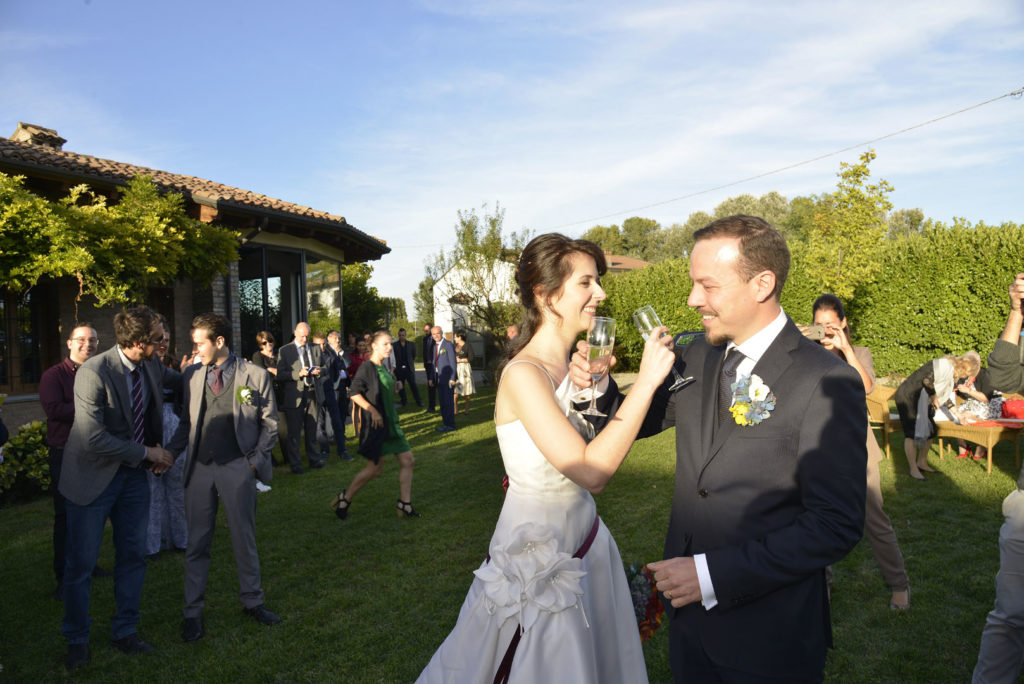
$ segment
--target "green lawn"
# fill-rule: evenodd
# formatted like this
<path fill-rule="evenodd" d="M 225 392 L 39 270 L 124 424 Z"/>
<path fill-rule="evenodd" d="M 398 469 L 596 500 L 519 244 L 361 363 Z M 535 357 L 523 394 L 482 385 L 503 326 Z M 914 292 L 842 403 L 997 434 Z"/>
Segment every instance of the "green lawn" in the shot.
<path fill-rule="evenodd" d="M 362 464 L 331 460 L 326 468 L 295 477 L 278 468 L 272 491 L 259 497 L 258 537 L 267 605 L 282 615 L 285 623 L 268 629 L 242 616 L 227 530 L 222 525 L 215 539 L 205 615 L 207 637 L 188 646 L 180 641 L 183 555 L 167 554 L 149 565 L 143 596 L 140 634 L 158 648 L 154 655 L 127 658 L 107 645 L 113 600 L 111 578 L 95 579 L 93 597 L 92 663 L 69 677 L 63 670 L 64 641 L 59 632 L 63 606 L 52 599 L 51 544 L 52 507 L 49 498 L 0 509 L 0 681 L 37 682 L 69 679 L 94 682 L 263 681 L 300 682 L 412 682 L 453 625 L 474 569 L 480 564 L 501 505 L 503 472 L 492 425 L 493 388 L 483 388 L 469 414 L 456 417 L 461 429 L 442 438 L 434 430 L 440 419 L 411 409 L 401 419 L 417 458 L 413 500 L 423 518 L 406 520 L 396 518 L 397 466 L 388 459 L 384 475 L 361 492 L 345 521 L 337 520 L 327 505 Z M 893 439 L 894 461 L 882 462 L 882 482 L 888 510 L 904 553 L 912 587 L 912 609 L 905 614 L 888 610 L 888 594 L 866 541 L 836 567 L 832 606 L 836 649 L 830 653 L 826 679 L 833 682 L 965 682 L 970 678 L 985 617 L 993 602 L 1002 498 L 1013 488 L 1016 476 L 1012 445 L 999 444 L 993 474 L 986 474 L 982 462 L 932 456 L 932 464 L 945 472 L 921 484 L 907 477 L 900 434 Z M 667 433 L 637 444 L 619 473 L 597 499 L 601 516 L 617 540 L 624 560 L 659 559 L 672 495 L 673 436 Z M 662 629 L 644 646 L 651 682 L 669 682 L 666 630 Z M 109 531 L 101 555 L 101 565 L 114 567 Z"/>

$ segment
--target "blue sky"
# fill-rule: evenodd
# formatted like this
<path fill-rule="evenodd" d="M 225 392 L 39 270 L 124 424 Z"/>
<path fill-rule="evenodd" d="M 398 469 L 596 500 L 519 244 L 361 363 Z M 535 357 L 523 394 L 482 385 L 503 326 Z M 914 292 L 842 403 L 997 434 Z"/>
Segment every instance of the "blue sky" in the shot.
<path fill-rule="evenodd" d="M 806 2 L 710 1 L 691 2 L 415 1 L 406 2 L 177 0 L 167 4 L 128 0 L 4 0 L 0 4 L 0 135 L 10 135 L 20 120 L 54 128 L 68 140 L 65 149 L 215 180 L 344 216 L 355 226 L 387 241 L 394 251 L 374 265 L 373 283 L 385 296 L 410 297 L 423 275 L 423 259 L 452 241 L 457 211 L 499 202 L 506 210 L 505 229 L 580 234 L 596 223 L 618 223 L 634 213 L 670 225 L 736 194 L 777 191 L 788 197 L 831 191 L 841 161 L 855 161 L 861 149 L 736 186 L 634 212 L 628 211 L 753 176 L 918 124 L 1024 87 L 1024 4 L 1018 0 Z M 1008 98 L 875 144 L 873 175 L 892 182 L 895 208 L 919 208 L 936 220 L 1024 221 L 1024 99 Z"/>

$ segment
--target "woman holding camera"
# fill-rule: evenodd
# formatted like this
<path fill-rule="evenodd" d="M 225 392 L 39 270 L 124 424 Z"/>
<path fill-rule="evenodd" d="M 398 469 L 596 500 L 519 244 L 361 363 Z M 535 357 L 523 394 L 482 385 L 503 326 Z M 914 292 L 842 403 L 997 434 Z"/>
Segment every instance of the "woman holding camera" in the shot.
<path fill-rule="evenodd" d="M 884 578 L 891 591 L 890 608 L 894 610 L 905 610 L 909 608 L 909 580 L 905 569 L 904 560 L 890 520 L 882 508 L 883 500 L 880 484 L 879 464 L 883 456 L 874 433 L 869 427 L 867 433 L 867 480 L 865 510 L 865 533 Z M 841 299 L 831 294 L 823 294 L 815 301 L 812 308 L 815 324 L 823 326 L 822 346 L 848 362 L 858 373 L 863 381 L 866 395 L 872 391 L 875 381 L 875 374 L 870 350 L 866 347 L 851 345 L 850 333 Z"/>

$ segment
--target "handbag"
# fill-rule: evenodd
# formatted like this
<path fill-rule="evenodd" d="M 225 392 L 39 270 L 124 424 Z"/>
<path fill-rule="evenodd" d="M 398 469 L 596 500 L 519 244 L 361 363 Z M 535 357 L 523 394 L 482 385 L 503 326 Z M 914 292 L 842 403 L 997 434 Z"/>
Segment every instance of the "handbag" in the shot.
<path fill-rule="evenodd" d="M 1015 400 L 1008 400 L 1003 402 L 1001 410 L 1001 415 L 1003 418 L 1024 419 L 1024 400 L 1017 399 Z"/>

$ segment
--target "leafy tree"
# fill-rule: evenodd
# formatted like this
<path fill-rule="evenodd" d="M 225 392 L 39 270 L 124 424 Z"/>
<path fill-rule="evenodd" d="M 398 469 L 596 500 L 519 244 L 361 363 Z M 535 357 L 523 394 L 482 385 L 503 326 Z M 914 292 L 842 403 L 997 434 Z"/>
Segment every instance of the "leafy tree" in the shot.
<path fill-rule="evenodd" d="M 364 330 L 377 328 L 383 323 L 384 306 L 376 288 L 368 283 L 374 269 L 367 263 L 355 263 L 342 266 L 341 272 L 343 305 L 342 319 L 345 331 L 359 333 Z"/>
<path fill-rule="evenodd" d="M 416 291 L 413 295 L 413 302 L 415 309 L 416 320 L 421 326 L 432 323 L 434 318 L 434 310 L 433 289 L 436 279 L 430 275 L 426 275 L 420 282 Z"/>
<path fill-rule="evenodd" d="M 514 265 L 530 237 L 530 232 L 512 232 L 506 237 L 503 232 L 504 209 L 497 203 L 492 214 L 484 203 L 479 216 L 476 210 L 459 210 L 455 231 L 455 245 L 451 251 L 439 253 L 434 263 L 427 265 L 427 276 L 439 281 L 444 275 L 448 290 L 443 295 L 465 307 L 474 321 L 493 332 L 500 330 L 518 320 L 518 308 L 515 304 Z"/>
<path fill-rule="evenodd" d="M 802 197 L 794 197 L 790 202 L 790 213 L 778 224 L 774 224 L 786 238 L 791 245 L 795 242 L 804 242 L 813 230 L 814 218 L 818 201 L 816 197 Z"/>
<path fill-rule="evenodd" d="M 23 180 L 0 174 L 0 287 L 15 290 L 29 289 L 43 275 L 54 277 L 74 276 L 79 280 L 81 293 L 94 296 L 99 306 L 145 299 L 147 288 L 170 284 L 179 277 L 207 284 L 216 274 L 225 272 L 229 263 L 237 260 L 237 234 L 223 227 L 194 220 L 184 212 L 184 201 L 178 193 L 161 194 L 148 177 L 131 179 L 116 204 L 109 206 L 105 197 L 94 193 L 85 185 L 74 187 L 68 196 L 55 203 L 36 196 L 23 187 Z"/>
<path fill-rule="evenodd" d="M 621 228 L 617 225 L 605 226 L 594 226 L 580 237 L 596 243 L 603 249 L 615 254 L 649 261 L 660 254 L 665 237 L 659 223 L 651 218 L 631 217 L 623 221 Z"/>
<path fill-rule="evenodd" d="M 597 225 L 585 232 L 580 238 L 593 242 L 603 249 L 615 254 L 625 254 L 625 248 L 622 236 L 618 225 L 605 226 Z"/>
<path fill-rule="evenodd" d="M 29 289 L 43 276 L 61 277 L 83 273 L 93 265 L 92 256 L 76 237 L 68 221 L 68 211 L 61 206 L 45 200 L 24 188 L 24 177 L 14 177 L 0 173 L 0 288 L 21 291 Z"/>
<path fill-rule="evenodd" d="M 772 225 L 777 227 L 784 223 L 790 212 L 790 205 L 786 198 L 777 192 L 773 191 L 758 197 L 748 194 L 744 194 L 729 198 L 717 205 L 714 211 L 714 219 L 721 218 L 737 214 L 743 214 L 761 217 Z"/>
<path fill-rule="evenodd" d="M 891 239 L 904 238 L 912 235 L 921 233 L 928 226 L 932 223 L 930 219 L 926 223 L 923 211 L 918 208 L 913 209 L 901 209 L 893 211 L 889 214 L 887 223 L 888 227 L 887 237 Z"/>
<path fill-rule="evenodd" d="M 831 292 L 848 301 L 853 299 L 857 286 L 871 280 L 881 267 L 882 246 L 888 229 L 886 222 L 887 212 L 893 207 L 887 198 L 893 188 L 886 180 L 880 180 L 871 186 L 867 182 L 870 176 L 869 164 L 876 156 L 872 150 L 861 155 L 859 164 L 841 163 L 836 191 L 821 197 L 817 203 L 804 253 L 805 267 L 815 274 L 822 291 Z"/>
<path fill-rule="evenodd" d="M 397 297 L 385 297 L 381 299 L 381 306 L 383 318 L 382 327 L 388 330 L 395 321 L 407 321 L 406 309 L 404 299 Z"/>

